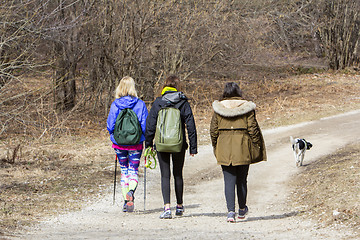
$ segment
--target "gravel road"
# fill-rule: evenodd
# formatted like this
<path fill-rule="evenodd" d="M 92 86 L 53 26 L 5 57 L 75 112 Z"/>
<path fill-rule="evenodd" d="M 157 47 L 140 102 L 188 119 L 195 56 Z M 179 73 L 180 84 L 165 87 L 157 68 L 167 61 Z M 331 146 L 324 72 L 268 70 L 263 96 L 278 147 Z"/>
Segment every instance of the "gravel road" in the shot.
<path fill-rule="evenodd" d="M 14 237 L 14 239 L 216 239 L 226 239 L 231 238 L 244 239 L 348 239 L 352 237 L 351 232 L 343 228 L 323 228 L 309 219 L 304 219 L 301 215 L 307 208 L 294 208 L 289 199 L 291 191 L 287 183 L 300 169 L 295 166 L 295 162 L 290 145 L 289 136 L 302 137 L 314 144 L 313 148 L 306 153 L 304 164 L 311 164 L 318 158 L 333 152 L 349 143 L 360 140 L 360 130 L 359 126 L 360 110 L 319 120 L 280 128 L 263 130 L 268 153 L 268 161 L 251 165 L 248 180 L 248 198 L 249 214 L 245 220 L 234 223 L 226 223 L 226 206 L 223 191 L 223 181 L 221 171 L 213 155 L 211 146 L 202 146 L 195 157 L 186 156 L 186 161 L 184 169 L 185 188 L 184 195 L 185 213 L 183 217 L 176 217 L 170 220 L 164 220 L 158 219 L 162 209 L 162 199 L 160 189 L 159 168 L 147 171 L 147 189 L 146 210 L 144 210 L 143 177 L 141 177 L 136 194 L 134 213 L 125 213 L 121 212 L 122 202 L 119 189 L 117 189 L 117 200 L 114 206 L 112 200 L 112 186 L 108 186 L 108 193 L 99 200 L 90 202 L 82 210 L 52 217 L 43 221 L 38 225 L 27 232 Z M 173 206 L 175 206 L 174 191 L 172 191 Z"/>

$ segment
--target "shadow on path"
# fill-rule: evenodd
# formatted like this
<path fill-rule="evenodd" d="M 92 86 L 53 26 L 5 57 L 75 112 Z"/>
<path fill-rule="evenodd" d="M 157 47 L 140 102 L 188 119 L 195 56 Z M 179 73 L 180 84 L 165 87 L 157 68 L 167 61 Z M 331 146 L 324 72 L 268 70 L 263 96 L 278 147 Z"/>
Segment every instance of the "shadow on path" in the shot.
<path fill-rule="evenodd" d="M 269 220 L 282 219 L 295 216 L 303 212 L 304 211 L 298 212 L 300 211 L 295 211 L 291 212 L 277 215 L 264 216 L 254 217 L 249 217 L 244 220 L 241 220 L 241 222 L 248 222 L 264 220 Z"/>
<path fill-rule="evenodd" d="M 160 213 L 165 209 L 163 208 L 156 208 L 155 209 L 143 210 L 137 211 L 138 213 L 149 214 L 156 213 Z M 194 204 L 190 205 L 185 205 L 185 207 L 184 205 L 185 209 L 198 208 L 200 207 L 200 204 Z"/>
<path fill-rule="evenodd" d="M 303 212 L 296 211 L 291 212 L 277 215 L 264 216 L 254 217 L 249 217 L 244 220 L 239 220 L 237 221 L 244 222 L 248 222 L 264 220 L 269 220 L 282 219 L 295 216 Z M 198 217 L 202 216 L 211 217 L 224 217 L 224 219 L 227 215 L 228 214 L 223 212 L 221 213 L 196 213 L 183 216 L 184 217 Z"/>

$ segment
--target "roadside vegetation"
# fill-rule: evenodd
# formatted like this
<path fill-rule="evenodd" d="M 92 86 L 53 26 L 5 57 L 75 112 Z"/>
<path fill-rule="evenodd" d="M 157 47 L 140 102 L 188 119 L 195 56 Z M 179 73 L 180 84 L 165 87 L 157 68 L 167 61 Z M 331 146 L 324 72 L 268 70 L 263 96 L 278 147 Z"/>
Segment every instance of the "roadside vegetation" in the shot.
<path fill-rule="evenodd" d="M 303 213 L 302 217 L 315 219 L 319 224 L 319 226 L 345 225 L 354 230 L 354 235 L 360 237 L 360 205 L 359 201 L 360 187 L 360 161 L 360 144 L 354 143 L 330 155 L 322 157 L 312 164 L 304 167 L 298 176 L 297 175 L 291 184 L 294 188 L 292 196 L 292 203 L 298 207 L 305 207 L 309 211 Z"/>

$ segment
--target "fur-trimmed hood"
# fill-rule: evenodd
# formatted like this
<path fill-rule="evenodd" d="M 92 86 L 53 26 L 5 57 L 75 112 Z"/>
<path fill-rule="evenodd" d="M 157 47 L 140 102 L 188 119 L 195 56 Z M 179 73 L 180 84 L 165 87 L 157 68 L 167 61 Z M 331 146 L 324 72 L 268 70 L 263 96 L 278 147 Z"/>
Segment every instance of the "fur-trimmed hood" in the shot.
<path fill-rule="evenodd" d="M 245 100 L 239 97 L 233 97 L 218 101 L 214 101 L 213 104 L 214 112 L 211 120 L 210 131 L 211 141 L 218 164 L 226 166 L 235 166 L 246 165 L 266 160 L 266 154 L 265 143 L 259 126 L 255 116 L 255 111 L 256 106 L 253 102 Z M 263 155 L 258 158 L 254 156 Z"/>
<path fill-rule="evenodd" d="M 256 104 L 250 101 L 247 101 L 239 98 L 236 98 L 232 99 L 226 99 L 221 101 L 215 100 L 212 105 L 215 112 L 216 113 L 224 117 L 233 117 L 243 115 L 251 111 L 255 110 L 256 106 Z"/>

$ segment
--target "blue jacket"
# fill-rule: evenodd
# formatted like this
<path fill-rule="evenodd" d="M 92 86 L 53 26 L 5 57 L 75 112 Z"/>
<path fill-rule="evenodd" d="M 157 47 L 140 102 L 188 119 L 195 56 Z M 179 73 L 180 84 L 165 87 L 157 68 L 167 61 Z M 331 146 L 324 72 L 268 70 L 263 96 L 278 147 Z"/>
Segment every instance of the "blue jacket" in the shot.
<path fill-rule="evenodd" d="M 142 134 L 140 139 L 140 143 L 142 143 L 145 139 L 144 132 L 145 134 L 146 123 L 146 119 L 148 115 L 148 111 L 144 102 L 138 98 L 130 96 L 126 96 L 119 98 L 115 99 L 111 105 L 109 113 L 107 120 L 107 129 L 110 135 L 110 139 L 114 144 L 118 145 L 115 140 L 113 134 L 115 126 L 116 119 L 121 110 L 128 108 L 132 109 L 136 114 L 138 117 L 142 130 Z"/>

